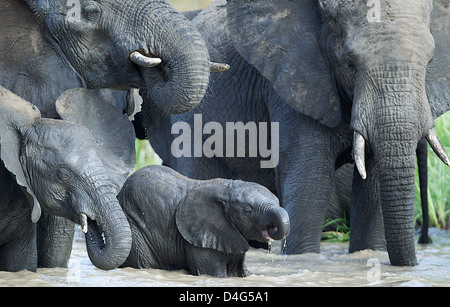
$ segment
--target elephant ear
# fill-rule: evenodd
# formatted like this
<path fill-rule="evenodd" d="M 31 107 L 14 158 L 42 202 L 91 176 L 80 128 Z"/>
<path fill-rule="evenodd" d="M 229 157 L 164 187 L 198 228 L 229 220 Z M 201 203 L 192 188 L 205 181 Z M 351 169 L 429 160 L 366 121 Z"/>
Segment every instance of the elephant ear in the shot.
<path fill-rule="evenodd" d="M 135 162 L 135 135 L 133 126 L 126 114 L 123 114 L 122 110 L 109 103 L 99 91 L 78 88 L 65 91 L 58 99 L 56 103 L 56 108 L 58 113 L 62 119 L 77 123 L 87 127 L 92 133 L 98 142 L 102 160 L 109 176 L 118 193 L 122 187 L 124 182 L 133 170 Z"/>
<path fill-rule="evenodd" d="M 435 0 L 433 3 L 433 12 L 431 22 L 431 31 L 435 41 L 435 52 L 433 58 L 429 64 L 426 79 L 426 87 L 428 98 L 432 112 L 434 118 L 438 117 L 446 112 L 450 109 L 450 55 L 450 8 L 448 0 Z"/>
<path fill-rule="evenodd" d="M 176 224 L 179 231 L 184 239 L 191 244 L 198 247 L 207 248 L 227 253 L 243 253 L 247 251 L 249 247 L 247 240 L 241 234 L 235 226 L 227 219 L 225 207 L 226 201 L 226 194 L 230 188 L 227 183 L 212 184 L 208 184 L 198 186 L 188 192 L 186 196 L 177 207 L 176 214 Z"/>
<path fill-rule="evenodd" d="M 26 178 L 25 172 L 20 161 L 20 155 L 23 139 L 23 130 L 34 125 L 37 120 L 41 118 L 40 112 L 37 108 L 8 90 L 0 86 L 0 156 L 7 170 L 13 174 L 18 184 L 23 187 L 29 203 L 32 204 L 32 213 L 31 218 L 34 224 L 39 220 L 41 213 L 41 208 L 39 203 Z"/>
<path fill-rule="evenodd" d="M 274 88 L 281 98 L 290 106 L 301 113 L 317 120 L 328 127 L 334 127 L 338 125 L 341 119 L 341 109 L 339 100 L 335 93 L 331 70 L 320 52 L 319 43 L 321 20 L 319 8 L 316 0 L 292 1 L 252 0 L 227 0 L 227 12 L 229 29 L 235 48 L 243 58 L 260 71 L 263 76 L 272 82 Z"/>

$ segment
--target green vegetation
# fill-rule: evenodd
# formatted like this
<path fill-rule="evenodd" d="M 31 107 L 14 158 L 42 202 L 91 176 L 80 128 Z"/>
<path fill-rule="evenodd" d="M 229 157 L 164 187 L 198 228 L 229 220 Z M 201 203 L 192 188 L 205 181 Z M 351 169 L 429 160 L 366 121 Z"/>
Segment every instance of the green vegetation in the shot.
<path fill-rule="evenodd" d="M 329 242 L 345 242 L 349 241 L 350 237 L 350 229 L 348 220 L 344 217 L 345 218 L 330 220 L 326 220 L 323 226 L 323 230 L 329 227 L 336 229 L 333 231 L 323 231 L 322 234 L 322 241 Z"/>
<path fill-rule="evenodd" d="M 162 161 L 158 155 L 157 155 L 149 143 L 148 140 L 140 140 L 136 139 L 135 143 L 136 149 L 136 160 L 135 167 L 134 171 L 135 171 L 145 166 L 150 165 L 159 165 L 163 162 Z"/>
<path fill-rule="evenodd" d="M 449 227 L 450 205 L 450 168 L 442 163 L 442 162 L 428 145 L 428 198 L 430 221 L 430 227 L 437 227 L 441 229 L 446 229 Z M 450 112 L 448 112 L 435 120 L 435 128 L 436 133 L 440 139 L 448 154 L 450 154 Z M 418 173 L 416 170 L 415 212 L 415 217 L 416 225 L 422 225 L 422 212 L 419 192 Z"/>

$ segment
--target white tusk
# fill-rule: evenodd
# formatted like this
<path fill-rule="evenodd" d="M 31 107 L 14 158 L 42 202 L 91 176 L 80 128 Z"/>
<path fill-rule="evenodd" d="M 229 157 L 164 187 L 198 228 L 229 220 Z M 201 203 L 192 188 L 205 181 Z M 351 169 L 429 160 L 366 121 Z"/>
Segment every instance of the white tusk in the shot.
<path fill-rule="evenodd" d="M 226 71 L 230 69 L 230 65 L 222 63 L 220 63 L 210 62 L 210 71 L 213 72 L 222 72 Z"/>
<path fill-rule="evenodd" d="M 446 165 L 450 166 L 450 161 L 446 153 L 445 149 L 439 140 L 436 134 L 433 129 L 430 129 L 426 136 L 426 138 L 431 147 L 436 154 Z"/>
<path fill-rule="evenodd" d="M 161 64 L 162 60 L 159 58 L 153 58 L 142 55 L 140 52 L 136 51 L 135 51 L 130 54 L 130 59 L 136 64 L 140 66 L 150 68 L 150 67 L 154 67 L 160 64 Z"/>
<path fill-rule="evenodd" d="M 87 234 L 86 233 L 88 232 L 88 228 L 87 217 L 84 213 L 80 213 L 80 225 L 82 228 L 83 233 Z"/>
<path fill-rule="evenodd" d="M 365 165 L 365 140 L 364 138 L 360 133 L 355 131 L 354 134 L 353 153 L 356 166 L 363 180 L 367 179 L 367 175 Z"/>

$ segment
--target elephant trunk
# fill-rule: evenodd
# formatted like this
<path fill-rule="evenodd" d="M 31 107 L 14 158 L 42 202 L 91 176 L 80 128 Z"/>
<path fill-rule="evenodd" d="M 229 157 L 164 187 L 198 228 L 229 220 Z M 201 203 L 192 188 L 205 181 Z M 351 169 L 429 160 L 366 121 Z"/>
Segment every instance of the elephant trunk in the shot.
<path fill-rule="evenodd" d="M 147 25 L 148 29 L 143 29 L 143 33 L 154 33 L 151 37 L 146 40 L 142 50 L 138 50 L 145 56 L 161 58 L 162 63 L 154 68 L 140 68 L 147 87 L 147 95 L 164 113 L 181 113 L 189 111 L 200 103 L 204 96 L 208 86 L 210 71 L 210 65 L 209 54 L 205 42 L 199 32 L 188 20 L 169 5 L 163 5 L 159 2 L 157 7 L 147 3 L 144 8 L 141 8 L 144 21 L 138 21 L 139 24 Z"/>
<path fill-rule="evenodd" d="M 280 240 L 286 238 L 289 232 L 290 228 L 290 223 L 288 213 L 281 207 L 271 207 L 262 215 L 261 226 L 266 230 L 269 237 L 274 240 Z"/>
<path fill-rule="evenodd" d="M 129 254 L 131 247 L 131 230 L 125 215 L 121 208 L 116 196 L 111 192 L 100 192 L 105 189 L 98 188 L 100 199 L 95 205 L 93 216 L 95 216 L 95 221 L 91 219 L 87 218 L 87 225 L 83 225 L 83 229 L 86 233 L 86 243 L 88 255 L 92 263 L 98 268 L 105 270 L 111 270 L 117 268 L 125 261 Z"/>
<path fill-rule="evenodd" d="M 364 155 L 366 140 L 374 156 L 378 177 L 380 198 L 388 253 L 392 265 L 405 266 L 412 266 L 417 264 L 414 243 L 414 199 L 415 177 L 415 154 L 418 142 L 431 128 L 433 123 L 425 91 L 425 74 L 423 69 L 397 66 L 390 66 L 371 71 L 364 76 L 364 83 L 355 94 L 356 99 L 352 115 L 352 126 L 355 131 L 354 153 L 356 165 L 362 178 L 365 179 Z"/>
<path fill-rule="evenodd" d="M 417 145 L 417 140 L 404 135 L 396 134 L 391 138 L 394 132 L 392 129 L 382 127 L 378 133 L 384 136 L 382 140 L 377 140 L 377 145 L 373 145 L 375 154 L 376 166 L 378 171 L 380 190 L 380 196 L 388 251 L 390 260 L 392 265 L 405 266 L 412 266 L 417 264 L 415 253 L 414 240 L 414 203 L 415 173 L 415 152 Z M 401 130 L 414 129 L 412 125 L 405 125 Z M 397 138 L 403 138 L 403 141 Z"/>

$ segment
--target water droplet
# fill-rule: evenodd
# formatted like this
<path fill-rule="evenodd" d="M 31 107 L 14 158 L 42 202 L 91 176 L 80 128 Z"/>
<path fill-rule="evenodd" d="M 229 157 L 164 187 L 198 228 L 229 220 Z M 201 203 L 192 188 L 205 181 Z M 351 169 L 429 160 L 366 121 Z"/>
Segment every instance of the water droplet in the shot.
<path fill-rule="evenodd" d="M 285 253 L 286 244 L 287 240 L 286 237 L 282 239 L 282 243 L 283 241 L 281 249 L 281 253 Z"/>

